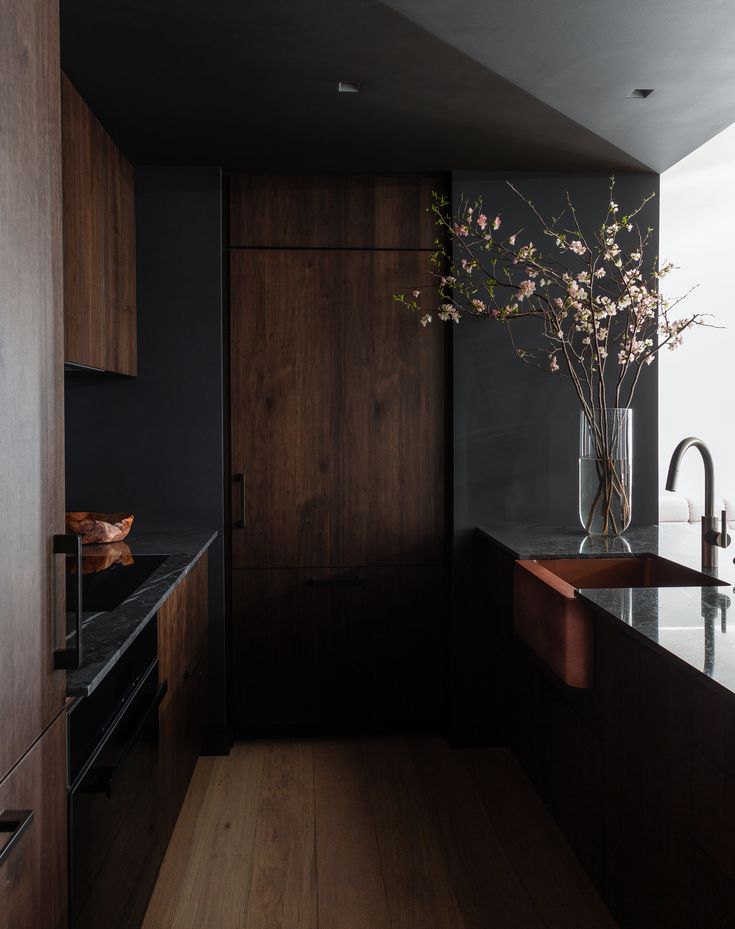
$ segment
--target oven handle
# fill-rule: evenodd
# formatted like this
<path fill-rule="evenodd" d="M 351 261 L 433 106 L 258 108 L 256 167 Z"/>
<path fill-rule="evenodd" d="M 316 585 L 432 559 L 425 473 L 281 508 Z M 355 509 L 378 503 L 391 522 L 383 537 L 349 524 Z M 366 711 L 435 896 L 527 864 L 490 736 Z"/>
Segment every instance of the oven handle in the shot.
<path fill-rule="evenodd" d="M 6 810 L 0 813 L 0 834 L 5 833 L 11 833 L 10 837 L 0 851 L 0 866 L 5 862 L 25 831 L 29 828 L 33 819 L 33 810 Z"/>
<path fill-rule="evenodd" d="M 108 725 L 103 736 L 89 756 L 69 788 L 69 794 L 74 794 L 87 775 L 118 725 L 153 673 L 157 673 L 160 660 L 156 657 L 139 679 L 134 688 Z M 167 687 L 167 681 L 160 686 Z"/>
<path fill-rule="evenodd" d="M 92 768 L 87 777 L 91 774 L 90 783 L 83 785 L 82 793 L 104 793 L 109 800 L 112 795 L 112 786 L 120 770 L 123 766 L 128 756 L 139 740 L 142 732 L 152 714 L 159 706 L 167 691 L 168 684 L 165 680 L 157 689 L 155 693 L 142 712 L 139 720 L 133 732 L 120 751 L 113 765 L 96 768 Z"/>

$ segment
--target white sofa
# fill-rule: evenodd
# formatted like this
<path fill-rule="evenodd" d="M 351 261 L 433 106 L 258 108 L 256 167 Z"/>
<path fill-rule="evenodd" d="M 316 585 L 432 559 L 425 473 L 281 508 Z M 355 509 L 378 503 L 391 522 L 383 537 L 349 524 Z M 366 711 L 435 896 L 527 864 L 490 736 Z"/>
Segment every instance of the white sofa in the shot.
<path fill-rule="evenodd" d="M 695 499 L 689 498 L 678 492 L 670 492 L 663 490 L 659 497 L 659 523 L 687 523 L 699 525 L 703 511 L 703 499 Z M 731 527 L 735 522 L 735 497 L 716 497 L 715 502 L 715 515 L 719 517 L 720 511 L 726 509 L 728 523 Z"/>

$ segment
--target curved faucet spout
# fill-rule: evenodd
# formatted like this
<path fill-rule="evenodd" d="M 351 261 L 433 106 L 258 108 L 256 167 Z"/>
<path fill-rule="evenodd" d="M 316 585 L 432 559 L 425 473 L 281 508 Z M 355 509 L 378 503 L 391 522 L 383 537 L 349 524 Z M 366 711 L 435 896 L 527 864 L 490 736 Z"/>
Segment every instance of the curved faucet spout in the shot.
<path fill-rule="evenodd" d="M 684 454 L 692 445 L 698 449 L 703 459 L 705 476 L 705 510 L 702 520 L 701 545 L 703 570 L 717 568 L 717 551 L 719 547 L 726 548 L 730 543 L 730 537 L 727 533 L 727 518 L 725 510 L 722 510 L 719 531 L 714 511 L 714 468 L 712 456 L 703 441 L 695 437 L 687 437 L 678 444 L 672 455 L 667 476 L 666 489 L 673 492 L 676 488 L 680 464 Z"/>
<path fill-rule="evenodd" d="M 705 516 L 710 517 L 714 515 L 714 466 L 712 456 L 704 442 L 700 439 L 695 437 L 687 437 L 680 442 L 673 452 L 669 466 L 666 483 L 666 489 L 673 492 L 676 488 L 679 468 L 684 455 L 690 447 L 697 447 L 703 459 L 705 478 Z"/>

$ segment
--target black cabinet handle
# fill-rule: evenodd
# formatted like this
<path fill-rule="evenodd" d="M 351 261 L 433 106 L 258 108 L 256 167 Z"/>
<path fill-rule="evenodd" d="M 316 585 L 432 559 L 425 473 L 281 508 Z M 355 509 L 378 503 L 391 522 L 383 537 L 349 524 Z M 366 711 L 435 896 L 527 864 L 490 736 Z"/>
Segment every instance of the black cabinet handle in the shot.
<path fill-rule="evenodd" d="M 306 583 L 312 585 L 346 586 L 353 587 L 362 586 L 365 581 L 364 577 L 357 575 L 334 575 L 327 577 L 309 577 Z"/>
<path fill-rule="evenodd" d="M 234 475 L 235 481 L 241 485 L 240 498 L 240 513 L 239 518 L 235 523 L 235 528 L 244 529 L 246 525 L 246 502 L 245 495 L 246 493 L 245 472 L 240 472 Z"/>
<path fill-rule="evenodd" d="M 7 810 L 0 813 L 0 835 L 9 833 L 10 837 L 0 851 L 0 866 L 7 860 L 13 849 L 18 843 L 21 837 L 31 824 L 33 819 L 33 810 Z"/>
<path fill-rule="evenodd" d="M 78 669 L 81 665 L 83 657 L 82 642 L 82 615 L 83 611 L 82 596 L 82 535 L 69 533 L 53 535 L 53 551 L 55 555 L 62 554 L 76 557 L 76 584 L 75 641 L 73 647 L 54 650 L 54 670 L 71 670 Z"/>

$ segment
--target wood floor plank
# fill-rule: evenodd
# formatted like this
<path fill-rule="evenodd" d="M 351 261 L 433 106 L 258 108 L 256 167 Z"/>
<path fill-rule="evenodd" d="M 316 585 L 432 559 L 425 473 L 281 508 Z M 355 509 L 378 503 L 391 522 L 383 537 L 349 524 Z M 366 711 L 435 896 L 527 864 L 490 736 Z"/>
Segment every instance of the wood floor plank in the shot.
<path fill-rule="evenodd" d="M 421 795 L 420 786 L 406 739 L 367 740 L 363 741 L 363 754 L 391 921 L 393 929 L 465 929 L 465 924 L 452 886 L 452 882 L 430 812 Z"/>
<path fill-rule="evenodd" d="M 199 815 L 208 795 L 208 788 L 215 758 L 199 758 L 195 769 L 182 808 L 160 869 L 157 881 L 141 929 L 162 929 L 174 926 L 179 902 L 178 890 L 183 877 L 188 874 Z"/>
<path fill-rule="evenodd" d="M 252 880 L 242 929 L 318 929 L 315 841 L 313 744 L 302 741 L 265 743 L 265 756 L 258 808 L 258 815 L 253 854 Z"/>
<path fill-rule="evenodd" d="M 515 758 L 508 749 L 483 749 L 459 752 L 478 789 L 489 818 L 526 890 L 548 929 L 616 929 L 615 922 Z"/>
<path fill-rule="evenodd" d="M 322 741 L 314 745 L 317 873 L 318 887 L 318 929 L 392 929 L 388 908 L 379 852 L 363 763 L 361 747 L 358 741 Z"/>
<path fill-rule="evenodd" d="M 200 758 L 167 853 L 143 929 L 197 929 L 202 926 L 215 926 L 219 929 L 239 929 L 243 926 L 251 879 L 259 794 L 266 750 L 261 742 L 236 746 L 228 758 Z"/>
<path fill-rule="evenodd" d="M 417 768 L 421 792 L 424 796 L 447 862 L 452 883 L 467 929 L 545 929 L 545 925 L 511 864 L 487 814 L 481 798 L 461 758 L 440 738 L 415 740 L 412 745 L 412 755 Z"/>

